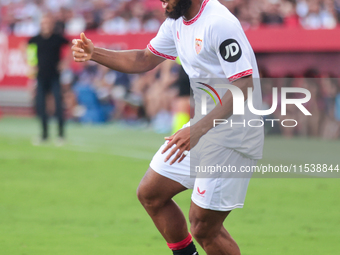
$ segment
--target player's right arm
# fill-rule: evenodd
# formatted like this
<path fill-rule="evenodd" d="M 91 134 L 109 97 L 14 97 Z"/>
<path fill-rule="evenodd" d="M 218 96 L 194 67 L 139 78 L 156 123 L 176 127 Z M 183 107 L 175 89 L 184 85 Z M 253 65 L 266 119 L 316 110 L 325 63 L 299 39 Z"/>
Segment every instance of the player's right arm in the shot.
<path fill-rule="evenodd" d="M 165 59 L 154 54 L 150 52 L 147 48 L 143 50 L 131 50 L 119 51 L 109 50 L 101 48 L 95 47 L 90 39 L 86 38 L 85 34 L 81 32 L 80 39 L 75 39 L 71 42 L 73 43 L 72 49 L 74 60 L 77 62 L 84 62 L 90 60 L 92 60 L 111 69 L 121 72 L 126 73 L 139 73 L 148 71 L 153 69 L 159 64 L 165 60 Z"/>

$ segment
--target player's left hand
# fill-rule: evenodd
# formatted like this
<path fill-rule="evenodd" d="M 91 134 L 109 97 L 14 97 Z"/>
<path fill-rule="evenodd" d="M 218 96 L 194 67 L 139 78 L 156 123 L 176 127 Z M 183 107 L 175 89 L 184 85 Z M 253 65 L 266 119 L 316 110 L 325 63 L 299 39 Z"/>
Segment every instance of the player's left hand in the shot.
<path fill-rule="evenodd" d="M 186 127 L 176 132 L 176 133 L 169 137 L 165 137 L 165 139 L 169 141 L 166 147 L 163 149 L 162 154 L 163 154 L 169 150 L 173 145 L 177 145 L 175 147 L 171 149 L 171 150 L 167 156 L 164 161 L 167 162 L 174 154 L 175 156 L 170 163 L 170 165 L 174 164 L 178 159 L 178 163 L 180 163 L 187 156 L 182 153 L 185 151 L 190 151 L 198 142 L 200 138 L 201 137 L 193 132 L 190 132 L 190 127 Z"/>

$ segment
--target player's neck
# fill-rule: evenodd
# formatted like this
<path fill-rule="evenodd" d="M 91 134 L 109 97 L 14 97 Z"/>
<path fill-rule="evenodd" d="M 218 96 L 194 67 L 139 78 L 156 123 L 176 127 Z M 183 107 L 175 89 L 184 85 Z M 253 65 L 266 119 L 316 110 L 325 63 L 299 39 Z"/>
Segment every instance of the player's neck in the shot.
<path fill-rule="evenodd" d="M 192 0 L 192 4 L 190 8 L 187 13 L 187 14 L 184 15 L 185 20 L 190 20 L 196 16 L 200 10 L 203 0 Z"/>

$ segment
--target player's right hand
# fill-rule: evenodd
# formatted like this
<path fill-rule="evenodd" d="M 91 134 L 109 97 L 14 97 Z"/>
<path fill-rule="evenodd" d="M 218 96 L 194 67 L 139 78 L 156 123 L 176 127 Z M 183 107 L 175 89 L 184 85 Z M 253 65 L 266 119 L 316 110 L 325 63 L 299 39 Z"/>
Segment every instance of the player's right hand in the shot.
<path fill-rule="evenodd" d="M 92 56 L 94 50 L 94 46 L 91 40 L 87 38 L 86 37 L 84 33 L 81 33 L 80 36 L 81 39 L 73 39 L 72 41 L 73 45 L 71 49 L 72 49 L 72 52 L 75 62 L 84 62 L 89 60 L 93 57 Z"/>

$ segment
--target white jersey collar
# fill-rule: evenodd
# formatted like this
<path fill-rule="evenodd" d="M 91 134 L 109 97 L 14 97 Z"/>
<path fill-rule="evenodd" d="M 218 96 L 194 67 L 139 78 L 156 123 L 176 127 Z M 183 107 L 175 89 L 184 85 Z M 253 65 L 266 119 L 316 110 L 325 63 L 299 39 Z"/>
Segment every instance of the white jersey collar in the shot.
<path fill-rule="evenodd" d="M 184 25 L 190 25 L 197 21 L 201 15 L 204 10 L 205 7 L 209 1 L 210 0 L 204 0 L 201 6 L 199 11 L 194 18 L 193 18 L 189 20 L 188 21 L 183 18 L 183 21 Z"/>

